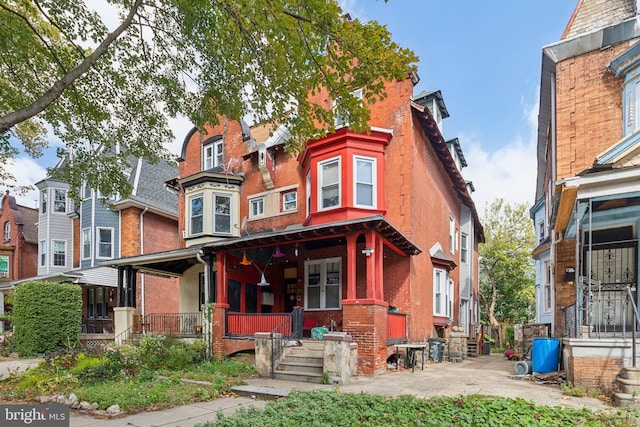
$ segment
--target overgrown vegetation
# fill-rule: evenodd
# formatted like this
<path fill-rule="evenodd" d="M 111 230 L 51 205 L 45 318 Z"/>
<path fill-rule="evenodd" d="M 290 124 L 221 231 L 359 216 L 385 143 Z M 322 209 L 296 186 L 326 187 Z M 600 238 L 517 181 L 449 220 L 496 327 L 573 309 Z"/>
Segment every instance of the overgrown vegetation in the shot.
<path fill-rule="evenodd" d="M 13 322 L 16 352 L 22 357 L 29 357 L 43 354 L 54 351 L 60 348 L 76 346 L 79 342 L 79 327 L 81 323 L 82 309 L 82 299 L 81 288 L 77 285 L 35 281 L 31 281 L 21 285 L 16 289 L 13 304 Z"/>
<path fill-rule="evenodd" d="M 593 412 L 587 408 L 581 410 L 559 407 L 538 406 L 522 399 L 497 398 L 475 395 L 456 397 L 439 397 L 426 400 L 411 396 L 392 398 L 362 394 L 344 394 L 334 391 L 312 391 L 308 392 L 293 392 L 287 397 L 268 404 L 264 410 L 253 408 L 239 410 L 236 414 L 226 417 L 219 413 L 217 421 L 210 421 L 200 426 L 209 427 L 302 426 L 387 426 L 392 425 L 405 426 L 466 426 L 565 426 L 569 425 L 623 427 L 638 426 L 638 414 L 630 411 Z"/>
<path fill-rule="evenodd" d="M 228 391 L 232 385 L 255 372 L 255 368 L 245 361 L 238 359 L 205 360 L 203 343 L 188 344 L 173 338 L 156 335 L 145 335 L 139 344 L 111 347 L 96 353 L 78 352 L 76 348 L 61 349 L 48 355 L 39 366 L 0 382 L 0 401 L 30 401 L 41 395 L 64 395 L 75 394 L 79 400 L 98 403 L 101 410 L 117 403 L 126 413 L 144 409 L 156 409 L 212 399 Z M 208 384 L 185 382 L 184 377 L 208 382 Z"/>

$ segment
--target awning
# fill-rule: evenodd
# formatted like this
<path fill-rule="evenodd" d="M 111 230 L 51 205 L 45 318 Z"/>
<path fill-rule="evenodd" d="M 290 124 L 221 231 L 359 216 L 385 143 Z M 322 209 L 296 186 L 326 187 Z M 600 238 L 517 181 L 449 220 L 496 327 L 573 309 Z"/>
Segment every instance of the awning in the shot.
<path fill-rule="evenodd" d="M 556 215 L 554 227 L 554 232 L 563 232 L 567 229 L 573 210 L 576 197 L 579 187 L 577 186 L 568 187 L 564 184 L 559 185 L 556 190 L 559 195 L 559 199 L 556 211 Z"/>

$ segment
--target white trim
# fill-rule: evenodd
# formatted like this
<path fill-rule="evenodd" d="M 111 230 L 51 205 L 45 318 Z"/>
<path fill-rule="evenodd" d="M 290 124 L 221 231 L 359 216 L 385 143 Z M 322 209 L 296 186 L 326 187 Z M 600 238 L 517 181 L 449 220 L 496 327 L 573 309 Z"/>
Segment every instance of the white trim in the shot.
<path fill-rule="evenodd" d="M 191 236 L 200 235 L 204 233 L 205 215 L 205 209 L 204 204 L 205 202 L 204 193 L 196 193 L 198 194 L 189 195 L 187 198 L 187 217 L 188 225 L 187 223 L 188 235 Z M 192 200 L 196 199 L 200 198 L 202 202 L 202 214 L 200 215 L 202 220 L 201 226 L 202 230 L 198 232 L 194 232 L 192 229 L 192 220 L 193 216 L 192 211 Z"/>
<path fill-rule="evenodd" d="M 297 188 L 293 190 L 281 192 L 282 198 L 282 207 L 281 205 L 282 212 L 288 212 L 297 211 L 298 207 L 298 195 Z M 295 196 L 295 200 L 289 201 L 286 200 L 286 196 L 290 194 L 294 194 Z M 295 207 L 287 208 L 286 204 L 288 203 L 295 203 Z"/>
<path fill-rule="evenodd" d="M 81 244 L 80 246 L 81 260 L 87 260 L 91 259 L 93 241 L 91 233 L 91 229 L 90 227 L 86 227 L 81 230 Z M 88 231 L 89 245 L 89 252 L 88 256 L 85 256 L 85 231 Z"/>
<path fill-rule="evenodd" d="M 368 209 L 377 209 L 377 159 L 373 157 L 368 157 L 360 155 L 353 155 L 353 206 Z M 358 194 L 358 184 L 369 185 L 371 186 L 371 205 L 361 204 L 357 204 Z M 371 166 L 371 183 L 364 182 L 360 183 L 357 179 L 358 171 L 358 162 L 369 163 Z"/>
<path fill-rule="evenodd" d="M 233 218 L 234 220 L 233 211 L 233 193 L 212 192 L 212 218 L 211 222 L 212 230 L 212 234 L 217 234 L 228 235 L 232 234 L 233 230 Z M 218 216 L 216 212 L 216 202 L 218 197 L 224 197 L 229 199 L 229 214 L 228 212 L 229 220 L 229 227 L 228 231 L 216 231 L 216 220 Z"/>
<path fill-rule="evenodd" d="M 265 214 L 265 197 L 255 197 L 250 199 L 249 200 L 249 218 L 254 218 L 263 217 Z"/>
<path fill-rule="evenodd" d="M 341 156 L 335 156 L 318 162 L 317 167 L 317 174 L 318 178 L 317 189 L 317 211 L 321 211 L 339 208 L 342 206 L 342 161 Z M 337 204 L 326 207 L 323 206 L 323 185 L 324 175 L 322 171 L 323 166 L 337 162 Z"/>
<path fill-rule="evenodd" d="M 114 256 L 114 247 L 115 245 L 114 240 L 115 236 L 115 232 L 113 227 L 96 227 L 96 245 L 94 245 L 96 250 L 96 259 L 112 259 Z M 100 233 L 101 230 L 109 230 L 111 233 L 111 243 L 110 241 L 111 252 L 110 256 L 101 256 L 100 251 L 102 243 Z"/>
<path fill-rule="evenodd" d="M 343 268 L 342 257 L 335 257 L 331 258 L 306 260 L 304 264 L 304 304 L 305 310 L 311 311 L 320 310 L 340 310 L 342 307 L 342 276 Z M 310 265 L 315 265 L 319 266 L 318 273 L 313 273 L 318 275 L 318 283 L 317 287 L 319 292 L 318 299 L 319 307 L 315 307 L 309 308 L 309 275 Z M 338 291 L 338 307 L 327 307 L 327 287 L 337 287 Z M 328 283 L 328 278 L 327 265 L 337 263 L 338 267 L 337 277 L 338 283 Z"/>
<path fill-rule="evenodd" d="M 52 256 L 50 257 L 51 267 L 66 267 L 68 262 L 67 252 L 67 240 L 53 239 L 51 242 L 51 252 Z M 64 264 L 60 265 L 55 264 L 56 253 L 55 250 L 56 243 L 61 243 L 64 249 Z"/>

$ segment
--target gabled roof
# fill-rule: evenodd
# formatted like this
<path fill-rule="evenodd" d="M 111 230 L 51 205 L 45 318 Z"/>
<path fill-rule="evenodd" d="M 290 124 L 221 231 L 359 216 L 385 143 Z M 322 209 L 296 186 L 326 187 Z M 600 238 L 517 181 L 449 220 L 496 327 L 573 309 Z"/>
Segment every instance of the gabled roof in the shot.
<path fill-rule="evenodd" d="M 445 104 L 440 90 L 435 90 L 431 91 L 424 91 L 415 96 L 413 102 L 422 106 L 426 106 L 428 102 L 435 99 L 437 105 L 441 112 L 442 118 L 447 118 L 450 116 L 447 109 Z"/>
<path fill-rule="evenodd" d="M 475 204 L 468 191 L 467 183 L 458 169 L 446 143 L 439 129 L 428 108 L 411 101 L 412 113 L 417 117 L 421 124 L 426 135 L 444 167 L 452 183 L 459 200 L 470 208 L 474 221 L 474 226 L 477 232 L 479 242 L 484 242 L 484 232 L 476 209 Z"/>
<path fill-rule="evenodd" d="M 7 207 L 12 211 L 15 224 L 23 226 L 22 231 L 23 237 L 26 242 L 29 243 L 37 244 L 38 240 L 38 232 L 36 224 L 38 223 L 38 216 L 39 214 L 38 209 L 28 207 L 17 204 L 15 197 L 8 193 L 0 199 L 0 213 L 6 201 Z"/>

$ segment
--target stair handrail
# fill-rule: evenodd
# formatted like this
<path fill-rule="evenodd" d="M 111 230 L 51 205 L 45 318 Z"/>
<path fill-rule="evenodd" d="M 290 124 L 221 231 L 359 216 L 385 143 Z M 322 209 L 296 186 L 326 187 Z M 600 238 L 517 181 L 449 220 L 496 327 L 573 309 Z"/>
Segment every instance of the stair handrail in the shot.
<path fill-rule="evenodd" d="M 270 333 L 271 347 L 271 369 L 270 376 L 273 380 L 275 376 L 275 366 L 276 360 L 280 358 L 283 352 L 285 343 L 285 338 L 302 339 L 302 307 L 295 307 L 292 312 L 287 315 Z M 291 324 L 291 335 L 286 334 L 282 334 L 284 326 Z M 279 333 L 280 337 L 278 344 L 276 346 L 276 337 Z"/>
<path fill-rule="evenodd" d="M 631 287 L 627 284 L 626 289 L 627 293 L 633 312 L 634 319 L 632 331 L 632 367 L 635 368 L 636 366 L 636 356 L 637 352 L 636 347 L 636 329 L 639 324 L 640 326 L 640 317 L 638 314 L 638 309 L 634 299 L 631 291 Z"/>
<path fill-rule="evenodd" d="M 132 331 L 134 327 L 134 325 L 133 325 L 128 328 L 122 331 L 121 333 L 114 337 L 114 342 L 117 343 L 125 343 L 129 341 L 131 334 L 132 336 Z"/>

